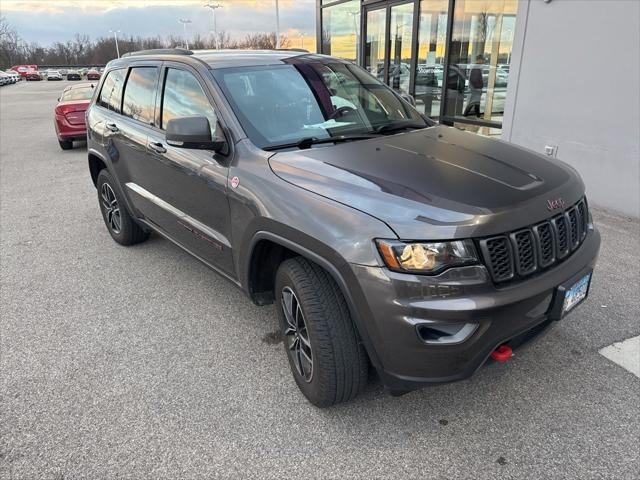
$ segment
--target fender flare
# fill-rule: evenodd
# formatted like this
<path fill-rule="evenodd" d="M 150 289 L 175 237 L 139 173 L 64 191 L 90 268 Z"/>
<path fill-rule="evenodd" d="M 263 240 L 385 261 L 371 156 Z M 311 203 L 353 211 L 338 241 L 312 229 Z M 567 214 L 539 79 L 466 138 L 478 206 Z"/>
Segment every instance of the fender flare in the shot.
<path fill-rule="evenodd" d="M 380 370 L 382 366 L 378 356 L 364 319 L 361 314 L 362 308 L 357 308 L 358 303 L 362 304 L 362 302 L 357 302 L 354 297 L 354 293 L 345 279 L 345 273 L 341 271 L 338 267 L 322 256 L 310 249 L 272 232 L 262 230 L 255 233 L 251 240 L 248 251 L 249 253 L 248 259 L 252 257 L 256 244 L 262 240 L 269 240 L 299 254 L 301 256 L 317 264 L 327 271 L 339 287 L 344 297 L 350 312 L 352 320 L 371 362 L 376 369 Z M 247 262 L 242 273 L 245 280 L 249 278 L 249 273 L 251 262 Z M 345 260 L 343 265 L 349 269 L 348 264 Z M 352 281 L 357 282 L 354 275 Z M 360 289 L 356 282 L 356 289 Z"/>
<path fill-rule="evenodd" d="M 102 153 L 93 148 L 89 148 L 87 153 L 88 157 L 87 158 L 89 163 L 89 156 L 93 155 L 101 160 L 110 174 L 114 178 L 115 182 L 114 186 L 118 191 L 121 196 L 125 201 L 126 207 L 132 216 L 138 218 L 136 211 L 133 207 L 129 197 L 127 193 L 121 184 L 119 179 L 117 176 L 109 159 L 105 157 Z"/>

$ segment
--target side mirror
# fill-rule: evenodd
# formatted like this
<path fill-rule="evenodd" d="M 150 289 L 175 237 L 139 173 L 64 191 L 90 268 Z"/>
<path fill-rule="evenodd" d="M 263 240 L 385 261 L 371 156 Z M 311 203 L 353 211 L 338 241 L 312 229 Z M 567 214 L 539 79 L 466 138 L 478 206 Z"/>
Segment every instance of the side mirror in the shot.
<path fill-rule="evenodd" d="M 166 143 L 175 147 L 184 148 L 210 150 L 223 153 L 227 146 L 226 140 L 222 138 L 212 138 L 209 120 L 203 116 L 186 116 L 172 119 L 167 122 L 166 129 Z"/>

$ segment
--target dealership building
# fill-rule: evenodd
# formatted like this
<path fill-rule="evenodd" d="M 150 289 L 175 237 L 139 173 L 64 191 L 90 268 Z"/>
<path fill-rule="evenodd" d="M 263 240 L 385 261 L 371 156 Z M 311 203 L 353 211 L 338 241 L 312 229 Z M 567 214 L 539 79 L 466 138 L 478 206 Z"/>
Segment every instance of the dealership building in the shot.
<path fill-rule="evenodd" d="M 318 51 L 355 62 L 399 92 L 412 95 L 420 111 L 445 124 L 483 135 L 499 138 L 566 161 L 580 172 L 587 187 L 587 194 L 592 204 L 613 209 L 636 218 L 640 216 L 640 1 L 634 0 L 316 0 L 317 38 Z"/>

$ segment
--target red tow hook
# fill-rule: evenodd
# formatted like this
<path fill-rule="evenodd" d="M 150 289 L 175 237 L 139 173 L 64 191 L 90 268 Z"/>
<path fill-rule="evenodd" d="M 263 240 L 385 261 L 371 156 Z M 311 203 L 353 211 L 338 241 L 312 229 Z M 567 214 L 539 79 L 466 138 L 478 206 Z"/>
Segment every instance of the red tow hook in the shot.
<path fill-rule="evenodd" d="M 491 354 L 491 358 L 496 361 L 501 362 L 505 362 L 512 357 L 513 352 L 511 347 L 505 344 L 503 344 L 496 348 Z"/>

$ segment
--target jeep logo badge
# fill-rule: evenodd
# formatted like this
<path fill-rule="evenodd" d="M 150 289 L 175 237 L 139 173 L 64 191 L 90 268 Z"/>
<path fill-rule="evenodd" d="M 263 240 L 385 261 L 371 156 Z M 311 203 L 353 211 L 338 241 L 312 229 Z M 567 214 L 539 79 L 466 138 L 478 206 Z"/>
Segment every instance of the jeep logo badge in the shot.
<path fill-rule="evenodd" d="M 547 201 L 547 210 L 552 211 L 560 208 L 564 208 L 565 204 L 563 199 L 560 197 L 556 199 L 551 199 Z"/>

